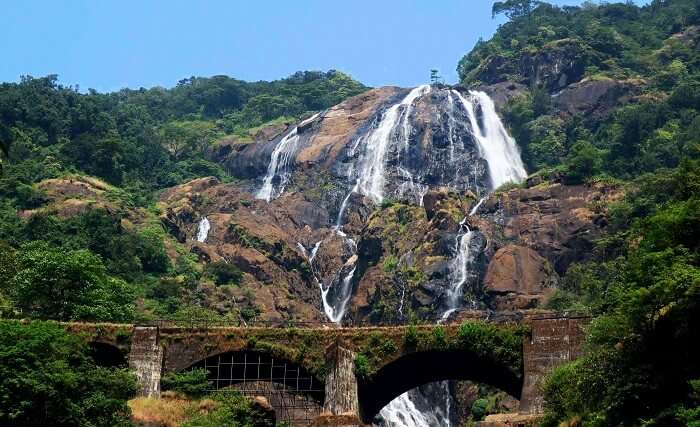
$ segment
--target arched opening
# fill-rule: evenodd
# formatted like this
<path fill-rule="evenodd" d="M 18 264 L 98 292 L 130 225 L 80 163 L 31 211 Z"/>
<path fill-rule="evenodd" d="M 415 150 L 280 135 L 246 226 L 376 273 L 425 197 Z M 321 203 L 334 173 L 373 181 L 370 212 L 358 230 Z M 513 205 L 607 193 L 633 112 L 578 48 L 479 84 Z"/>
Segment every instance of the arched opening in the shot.
<path fill-rule="evenodd" d="M 127 367 L 127 359 L 124 353 L 117 347 L 113 345 L 101 342 L 91 342 L 89 345 L 90 348 L 89 353 L 96 365 L 104 367 L 121 367 L 119 368 Z"/>
<path fill-rule="evenodd" d="M 425 384 L 446 380 L 467 380 L 490 385 L 503 391 L 519 399 L 522 386 L 522 373 L 516 373 L 511 369 L 486 358 L 464 351 L 433 351 L 410 353 L 384 366 L 368 381 L 360 380 L 358 386 L 360 405 L 363 421 L 369 423 L 379 413 L 381 409 L 397 397 L 408 391 Z"/>
<path fill-rule="evenodd" d="M 325 391 L 324 383 L 306 369 L 291 361 L 266 353 L 254 351 L 243 351 L 239 352 L 229 352 L 211 356 L 192 365 L 188 369 L 206 369 L 211 391 L 231 389 L 237 389 L 250 398 L 261 396 L 265 398 L 274 409 L 278 422 L 287 421 L 295 425 L 310 422 L 321 413 Z"/>

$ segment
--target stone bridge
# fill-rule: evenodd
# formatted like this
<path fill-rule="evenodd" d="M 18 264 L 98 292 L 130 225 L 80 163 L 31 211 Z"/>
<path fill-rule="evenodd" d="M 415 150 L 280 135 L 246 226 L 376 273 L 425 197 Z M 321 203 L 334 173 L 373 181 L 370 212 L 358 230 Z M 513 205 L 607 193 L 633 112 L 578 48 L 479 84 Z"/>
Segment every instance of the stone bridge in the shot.
<path fill-rule="evenodd" d="M 543 400 L 538 384 L 555 365 L 575 359 L 581 354 L 588 318 L 555 314 L 519 315 L 517 320 L 487 321 L 483 319 L 471 319 L 459 324 L 437 325 L 354 327 L 223 327 L 181 326 L 165 323 L 147 326 L 112 324 L 65 324 L 71 332 L 86 334 L 103 360 L 117 360 L 121 354 L 136 372 L 142 395 L 159 396 L 161 375 L 196 368 L 206 368 L 212 389 L 237 388 L 248 396 L 264 396 L 276 411 L 278 419 L 291 421 L 295 425 L 363 425 L 370 422 L 383 406 L 406 391 L 429 382 L 445 380 L 468 380 L 493 386 L 506 392 L 520 400 L 519 414 L 537 414 L 542 412 Z"/>

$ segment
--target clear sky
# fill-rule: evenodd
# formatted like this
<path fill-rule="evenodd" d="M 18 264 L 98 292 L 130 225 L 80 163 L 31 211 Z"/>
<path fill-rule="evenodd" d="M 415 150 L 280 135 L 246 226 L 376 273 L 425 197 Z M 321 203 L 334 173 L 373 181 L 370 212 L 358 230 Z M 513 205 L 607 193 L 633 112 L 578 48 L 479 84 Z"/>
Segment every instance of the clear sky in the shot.
<path fill-rule="evenodd" d="M 390 85 L 411 86 L 427 82 L 430 68 L 438 68 L 448 82 L 456 82 L 456 63 L 481 37 L 489 38 L 502 20 L 492 20 L 490 14 L 492 0 L 220 0 L 198 1 L 166 0 L 19 0 L 3 2 L 0 14 L 0 81 L 17 81 L 20 75 L 58 74 L 62 83 L 105 91 L 128 87 L 173 86 L 180 78 L 224 74 L 246 80 L 270 80 L 284 77 L 298 70 L 342 70 L 370 86 Z M 578 4 L 577 0 L 554 0 L 555 4 Z"/>

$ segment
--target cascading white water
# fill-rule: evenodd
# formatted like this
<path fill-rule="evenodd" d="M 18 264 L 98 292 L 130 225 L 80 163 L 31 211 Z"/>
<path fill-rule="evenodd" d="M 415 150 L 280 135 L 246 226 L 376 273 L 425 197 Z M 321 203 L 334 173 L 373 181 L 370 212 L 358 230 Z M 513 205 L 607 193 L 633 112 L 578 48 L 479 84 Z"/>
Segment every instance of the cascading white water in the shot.
<path fill-rule="evenodd" d="M 517 147 L 513 138 L 509 136 L 496 112 L 493 101 L 483 92 L 471 91 L 469 100 L 458 92 L 453 90 L 464 106 L 480 156 L 487 162 L 492 190 L 508 182 L 521 182 L 527 175 Z M 412 400 L 409 393 L 405 393 L 391 402 L 380 411 L 380 416 L 387 427 L 449 426 L 449 415 L 451 399 L 447 382 L 443 382 L 446 388 L 445 394 L 446 410 L 444 414 L 438 407 L 427 413 L 420 412 Z M 455 257 L 450 263 L 450 287 L 447 293 L 446 304 L 447 308 L 443 314 L 441 321 L 447 320 L 452 313 L 460 308 L 462 300 L 463 288 L 469 277 L 469 264 L 471 260 L 469 249 L 473 233 L 466 223 L 467 216 L 460 223 L 460 229 L 455 242 Z M 448 133 L 450 152 L 450 159 L 454 160 L 453 122 L 448 122 Z M 483 196 L 468 214 L 475 215 L 487 196 Z M 481 108 L 483 125 L 480 125 L 476 112 L 475 104 Z M 448 93 L 448 102 L 452 112 L 454 107 L 452 98 Z M 455 120 L 452 116 L 448 120 Z"/>
<path fill-rule="evenodd" d="M 449 385 L 449 381 L 441 381 L 439 384 L 441 391 L 445 393 L 446 398 L 443 405 L 436 405 L 429 393 L 436 391 L 432 389 L 424 390 L 418 390 L 404 393 L 393 400 L 380 411 L 379 415 L 380 425 L 383 427 L 450 427 L 451 423 L 450 415 L 451 409 L 451 403 Z M 421 411 L 418 406 L 431 408 L 431 411 Z"/>
<path fill-rule="evenodd" d="M 268 202 L 280 195 L 284 191 L 284 187 L 288 179 L 287 167 L 289 160 L 296 149 L 299 137 L 296 127 L 282 138 L 273 151 L 271 155 L 271 160 L 268 166 L 267 173 L 263 181 L 263 185 L 256 194 L 256 198 L 264 200 Z M 280 183 L 276 190 L 273 184 L 273 180 L 275 176 L 280 176 Z"/>
<path fill-rule="evenodd" d="M 340 288 L 335 290 L 339 295 L 335 304 L 329 302 L 328 297 L 331 287 L 324 289 L 322 284 L 320 285 L 324 310 L 325 314 L 331 322 L 338 323 L 341 321 L 345 313 L 347 305 L 350 299 L 352 290 L 352 281 L 356 267 L 353 266 L 348 273 L 344 276 L 340 282 Z"/>
<path fill-rule="evenodd" d="M 430 427 L 440 425 L 439 420 L 435 419 L 434 413 L 424 413 L 417 409 L 407 392 L 394 399 L 380 411 L 380 416 L 383 420 L 383 424 L 387 427 Z"/>
<path fill-rule="evenodd" d="M 456 238 L 455 248 L 454 251 L 456 255 L 450 263 L 449 267 L 450 271 L 451 284 L 447 292 L 446 304 L 447 308 L 442 316 L 442 320 L 446 320 L 450 314 L 460 307 L 462 300 L 463 288 L 469 277 L 469 271 L 470 253 L 469 249 L 473 233 L 466 223 L 467 216 L 460 223 L 460 231 Z"/>
<path fill-rule="evenodd" d="M 407 123 L 411 106 L 416 99 L 430 91 L 431 87 L 427 84 L 413 89 L 397 104 L 391 106 L 384 113 L 377 127 L 367 135 L 364 142 L 365 150 L 360 161 L 360 166 L 356 184 L 352 191 L 362 194 L 370 198 L 377 204 L 382 203 L 385 178 L 385 172 L 386 154 L 395 134 L 399 121 L 403 118 L 402 126 L 404 139 L 406 145 L 411 133 Z"/>
<path fill-rule="evenodd" d="M 263 180 L 263 184 L 259 191 L 255 194 L 255 197 L 269 202 L 282 194 L 290 176 L 289 164 L 296 153 L 300 139 L 298 129 L 305 126 L 318 117 L 320 113 L 318 113 L 303 121 L 295 127 L 280 140 L 272 152 L 266 175 Z M 279 183 L 276 188 L 273 182 L 275 176 L 279 176 Z"/>
<path fill-rule="evenodd" d="M 334 228 L 335 233 L 344 239 L 353 254 L 343 268 L 347 273 L 333 282 L 326 285 L 317 279 L 321 292 L 324 312 L 330 321 L 338 323 L 342 320 L 352 293 L 352 282 L 357 258 L 355 254 L 357 249 L 355 242 L 342 231 L 343 216 L 353 192 L 367 196 L 376 203 L 382 203 L 383 196 L 386 155 L 389 147 L 396 138 L 399 129 L 404 141 L 403 148 L 407 148 L 410 131 L 409 117 L 413 103 L 416 99 L 430 91 L 430 85 L 425 85 L 413 89 L 398 103 L 391 106 L 383 114 L 376 128 L 362 138 L 357 139 L 352 147 L 353 154 L 362 144 L 364 150 L 358 162 L 359 166 L 355 185 L 343 200 L 336 221 Z M 420 200 L 427 189 L 417 184 L 413 185 L 412 176 L 408 176 L 407 180 L 420 194 Z M 331 290 L 333 290 L 334 298 L 330 300 Z"/>
<path fill-rule="evenodd" d="M 334 289 L 336 295 L 335 302 L 330 300 L 330 292 L 332 288 L 332 283 L 326 286 L 319 278 L 314 263 L 317 254 L 325 239 L 317 242 L 309 252 L 301 243 L 296 243 L 309 263 L 313 276 L 321 292 L 321 298 L 325 315 L 331 322 L 338 323 L 341 321 L 345 313 L 347 305 L 351 297 L 352 289 L 352 281 L 356 267 L 357 256 L 353 253 L 357 251 L 355 241 L 346 236 L 342 231 L 336 230 L 337 234 L 344 238 L 346 242 L 352 250 L 353 254 L 342 268 L 349 271 L 338 281 L 337 289 Z"/>
<path fill-rule="evenodd" d="M 469 100 L 460 93 L 453 90 L 460 100 L 466 110 L 471 126 L 473 135 L 481 157 L 487 162 L 491 181 L 491 191 L 508 182 L 519 182 L 526 178 L 527 176 L 519 151 L 514 139 L 507 132 L 496 111 L 494 103 L 486 93 L 478 91 L 470 91 Z M 482 117 L 482 122 L 480 125 L 475 106 L 480 106 Z"/>
<path fill-rule="evenodd" d="M 205 242 L 208 236 L 209 232 L 211 228 L 211 225 L 207 217 L 203 217 L 200 221 L 198 227 L 197 233 L 196 240 L 203 243 Z"/>

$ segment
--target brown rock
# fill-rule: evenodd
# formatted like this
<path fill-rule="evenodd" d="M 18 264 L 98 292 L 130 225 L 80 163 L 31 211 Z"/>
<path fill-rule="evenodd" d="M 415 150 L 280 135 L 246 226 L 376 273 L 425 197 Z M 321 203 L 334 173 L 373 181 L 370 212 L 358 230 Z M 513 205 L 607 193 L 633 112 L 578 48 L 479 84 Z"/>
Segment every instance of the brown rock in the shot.
<path fill-rule="evenodd" d="M 557 281 L 557 276 L 546 259 L 542 257 L 533 250 L 522 246 L 510 245 L 498 250 L 489 263 L 484 281 L 484 285 L 487 292 L 496 296 L 497 300 L 504 295 L 510 308 L 530 308 L 548 294 Z M 502 305 L 504 299 L 500 298 Z"/>
<path fill-rule="evenodd" d="M 399 88 L 393 87 L 383 87 L 368 91 L 364 93 L 348 99 L 324 112 L 323 119 L 320 129 L 313 139 L 313 143 L 298 153 L 296 161 L 300 163 L 309 163 L 331 165 L 341 151 L 351 139 L 355 132 L 376 109 L 384 101 L 389 97 L 398 93 Z"/>

